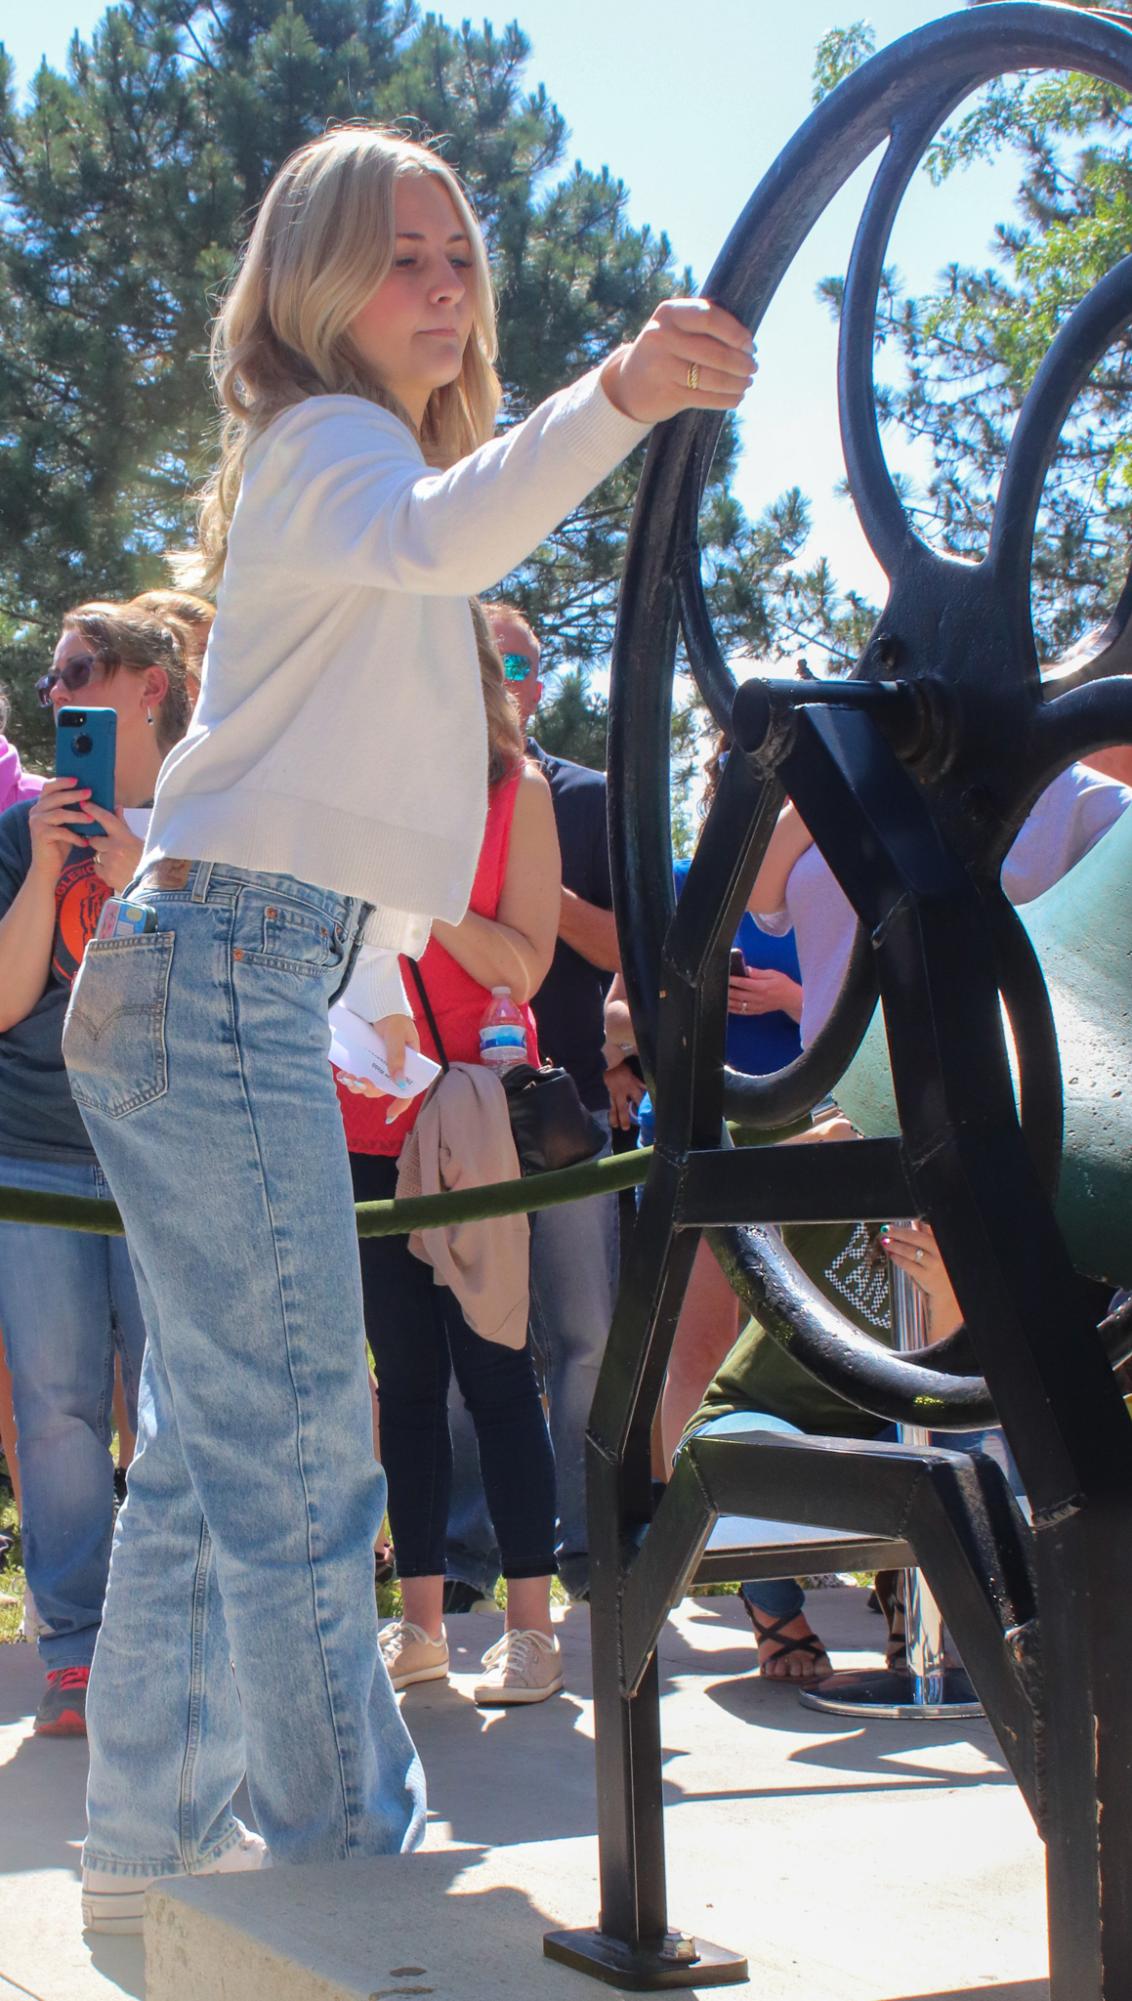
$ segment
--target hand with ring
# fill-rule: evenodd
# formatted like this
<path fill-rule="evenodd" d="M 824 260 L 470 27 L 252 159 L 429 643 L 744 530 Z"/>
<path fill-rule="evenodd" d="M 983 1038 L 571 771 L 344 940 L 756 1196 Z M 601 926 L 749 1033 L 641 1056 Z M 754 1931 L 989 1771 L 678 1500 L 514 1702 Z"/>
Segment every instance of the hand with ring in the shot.
<path fill-rule="evenodd" d="M 136 875 L 144 845 L 118 814 L 106 810 L 87 800 L 83 812 L 98 824 L 87 839 L 93 851 L 96 873 L 116 893 L 121 893 Z"/>
<path fill-rule="evenodd" d="M 682 409 L 729 410 L 738 407 L 757 370 L 752 335 L 728 310 L 705 298 L 676 298 L 662 301 L 635 341 L 611 355 L 601 370 L 601 384 L 610 401 L 625 415 L 647 425 L 676 416 Z"/>
<path fill-rule="evenodd" d="M 956 1330 L 962 1323 L 962 1316 L 932 1229 L 922 1220 L 906 1224 L 885 1226 L 881 1233 L 880 1242 L 893 1264 L 899 1266 L 926 1295 L 929 1311 L 929 1326 L 932 1339 L 937 1339 Z"/>
<path fill-rule="evenodd" d="M 728 1014 L 755 1015 L 782 1011 L 796 1022 L 800 1019 L 802 1004 L 802 987 L 783 972 L 749 967 L 744 974 L 730 976 L 728 984 Z"/>

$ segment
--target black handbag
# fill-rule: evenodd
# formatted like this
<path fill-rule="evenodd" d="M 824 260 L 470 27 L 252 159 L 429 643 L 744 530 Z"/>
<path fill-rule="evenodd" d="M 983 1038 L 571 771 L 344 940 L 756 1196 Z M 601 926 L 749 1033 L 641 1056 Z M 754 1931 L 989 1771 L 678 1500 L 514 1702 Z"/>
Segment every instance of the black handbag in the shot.
<path fill-rule="evenodd" d="M 547 1065 L 540 1069 L 521 1061 L 500 1074 L 506 1096 L 510 1123 L 522 1174 L 542 1173 L 573 1166 L 595 1157 L 605 1146 L 607 1137 L 600 1123 L 582 1104 L 574 1078 L 562 1067 Z M 408 961 L 438 1057 L 445 1072 L 450 1065 L 417 961 Z"/>
<path fill-rule="evenodd" d="M 573 1166 L 595 1157 L 605 1147 L 607 1137 L 601 1125 L 582 1103 L 574 1078 L 563 1068 L 549 1065 L 539 1069 L 522 1062 L 506 1070 L 500 1078 L 507 1096 L 510 1121 L 522 1174 L 548 1172 Z"/>

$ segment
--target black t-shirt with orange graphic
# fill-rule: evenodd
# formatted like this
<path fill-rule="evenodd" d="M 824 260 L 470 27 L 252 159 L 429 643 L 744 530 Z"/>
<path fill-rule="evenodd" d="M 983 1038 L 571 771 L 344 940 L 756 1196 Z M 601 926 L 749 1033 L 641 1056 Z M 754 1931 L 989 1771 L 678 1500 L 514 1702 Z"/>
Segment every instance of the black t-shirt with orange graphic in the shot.
<path fill-rule="evenodd" d="M 0 1154 L 46 1159 L 91 1159 L 93 1150 L 72 1097 L 61 1052 L 62 1026 L 73 980 L 110 890 L 95 873 L 92 851 L 84 845 L 73 849 L 56 885 L 56 922 L 48 981 L 40 999 L 24 1019 L 0 1035 Z M 6 913 L 25 880 L 32 859 L 28 820 L 32 801 L 14 805 L 0 816 L 0 918 Z"/>

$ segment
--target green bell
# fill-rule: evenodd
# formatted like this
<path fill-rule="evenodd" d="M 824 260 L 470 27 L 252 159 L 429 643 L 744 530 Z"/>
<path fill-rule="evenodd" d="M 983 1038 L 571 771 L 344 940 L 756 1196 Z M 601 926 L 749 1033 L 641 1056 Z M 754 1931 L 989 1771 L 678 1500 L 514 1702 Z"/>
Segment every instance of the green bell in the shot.
<path fill-rule="evenodd" d="M 1051 999 L 1060 1050 L 1064 1099 L 1064 1142 L 1056 1212 L 1073 1260 L 1082 1272 L 1116 1286 L 1132 1286 L 1132 902 L 1132 813 L 1130 809 L 1056 885 L 1018 911 L 1040 961 Z M 848 1118 L 867 1138 L 894 1135 L 899 1129 L 885 1036 L 878 1009 L 859 1051 L 833 1093 Z"/>

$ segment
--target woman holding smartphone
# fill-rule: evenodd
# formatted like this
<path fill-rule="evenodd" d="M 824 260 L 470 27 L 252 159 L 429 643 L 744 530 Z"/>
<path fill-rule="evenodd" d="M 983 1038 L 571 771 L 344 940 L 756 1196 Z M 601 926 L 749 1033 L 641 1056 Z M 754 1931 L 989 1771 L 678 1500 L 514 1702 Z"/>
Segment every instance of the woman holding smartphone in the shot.
<path fill-rule="evenodd" d="M 90 1666 L 105 1593 L 114 1503 L 109 1418 L 116 1349 L 121 1358 L 128 1417 L 133 1426 L 145 1328 L 124 1240 L 9 1222 L 0 1227 L 0 1318 L 11 1375 L 19 1444 L 25 1567 L 41 1629 L 38 1643 L 47 1678 L 33 1728 L 39 1735 L 82 1735 Z M 75 780 L 56 779 L 0 816 L 0 1184 L 40 1193 L 108 1197 L 107 1185 L 71 1096 L 60 1048 L 63 1018 L 73 979 L 104 902 L 135 870 L 142 843 L 120 813 L 97 810 Z M 115 798 L 119 809 L 141 809 L 151 802 L 162 757 L 183 732 L 188 715 L 184 641 L 179 629 L 118 604 L 81 607 L 67 614 L 51 668 L 38 684 L 41 703 L 52 710 L 79 703 L 114 711 L 116 721 Z M 87 818 L 89 836 L 71 831 Z"/>
<path fill-rule="evenodd" d="M 353 971 L 355 1008 L 381 1027 L 396 1075 L 414 1030 L 396 959 L 423 952 L 432 920 L 461 921 L 474 875 L 486 810 L 486 731 L 468 597 L 510 571 L 661 420 L 686 407 L 735 408 L 753 375 L 746 329 L 706 300 L 667 301 L 634 342 L 490 443 L 499 397 L 490 277 L 480 230 L 455 174 L 435 153 L 378 129 L 350 125 L 299 149 L 271 183 L 217 326 L 213 365 L 227 421 L 222 461 L 202 512 L 202 584 L 219 583 L 218 610 L 193 727 L 163 771 L 136 897 L 152 909 L 155 930 L 93 945 L 73 996 L 65 1040 L 73 1086 L 129 1229 L 149 1326 L 141 1427 L 92 1684 L 84 1909 L 89 1923 L 139 1927 L 147 1879 L 222 1865 L 246 1844 L 231 1803 L 246 1766 L 252 1801 L 274 1862 L 321 1862 L 411 1848 L 423 1833 L 424 1780 L 378 1653 L 372 1550 L 385 1492 L 372 1458 L 358 1257 L 348 1159 L 327 1053 L 326 1006 Z M 142 1044 L 124 1026 L 141 1015 L 149 1026 Z"/>

